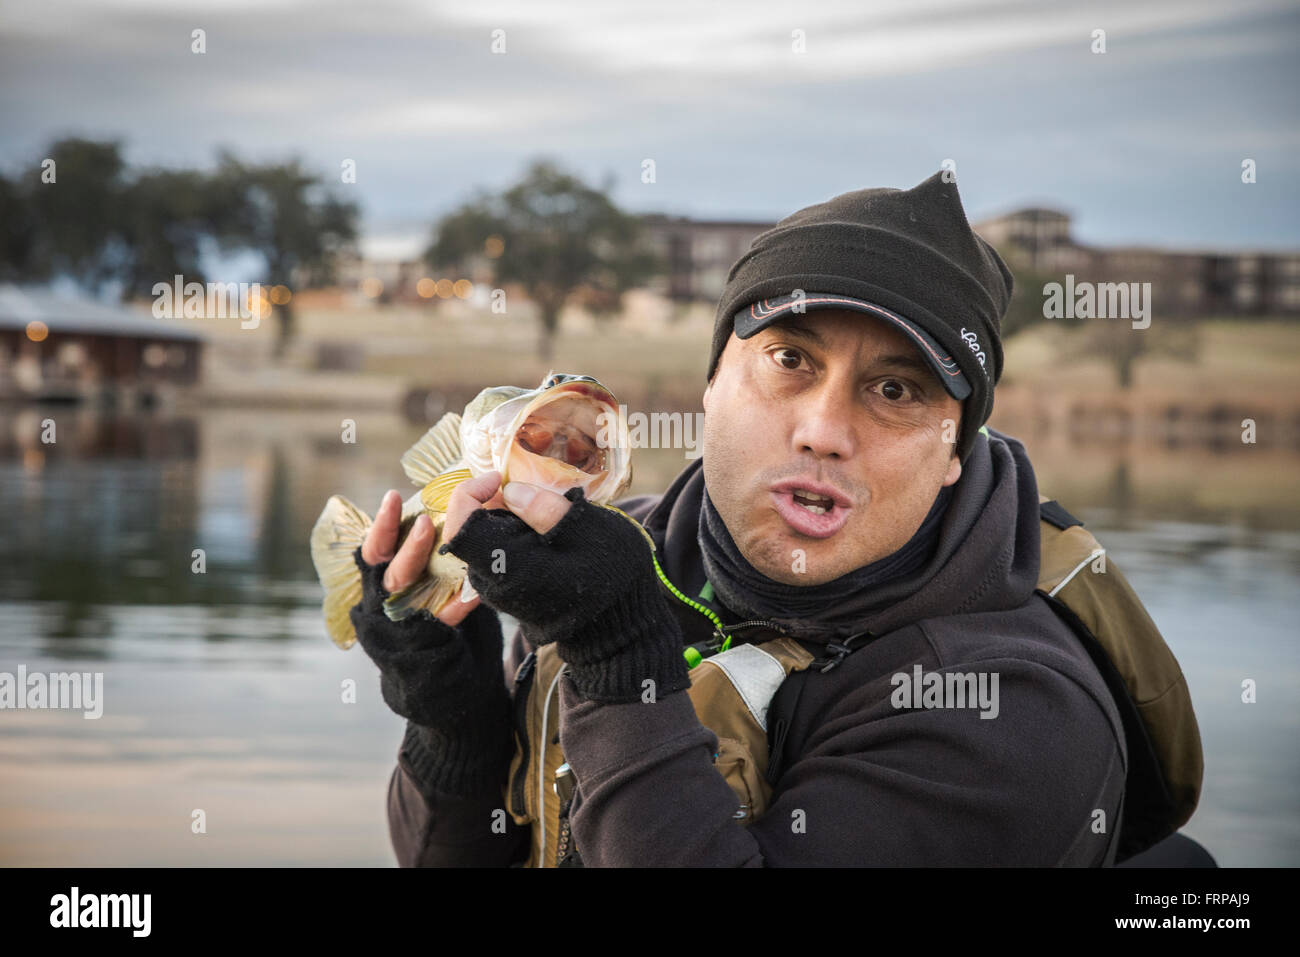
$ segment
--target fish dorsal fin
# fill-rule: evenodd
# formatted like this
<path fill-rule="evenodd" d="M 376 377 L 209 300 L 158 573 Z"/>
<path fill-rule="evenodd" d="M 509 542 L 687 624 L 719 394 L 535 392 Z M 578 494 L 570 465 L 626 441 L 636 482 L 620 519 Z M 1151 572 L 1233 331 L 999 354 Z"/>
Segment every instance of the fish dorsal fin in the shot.
<path fill-rule="evenodd" d="M 422 489 L 419 494 L 421 501 L 427 510 L 436 513 L 446 513 L 450 496 L 456 487 L 473 477 L 470 469 L 457 469 L 437 476 Z"/>
<path fill-rule="evenodd" d="M 461 458 L 460 430 L 462 417 L 456 413 L 447 413 L 433 426 L 402 456 L 400 463 L 405 473 L 415 485 L 423 487 L 458 463 Z"/>

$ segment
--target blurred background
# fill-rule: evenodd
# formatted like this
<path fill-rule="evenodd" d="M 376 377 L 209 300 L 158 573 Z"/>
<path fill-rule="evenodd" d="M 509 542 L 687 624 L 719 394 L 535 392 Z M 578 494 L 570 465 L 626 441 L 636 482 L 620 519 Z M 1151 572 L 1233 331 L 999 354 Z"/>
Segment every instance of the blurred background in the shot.
<path fill-rule="evenodd" d="M 1132 581 L 1188 675 L 1206 752 L 1205 788 L 1188 832 L 1227 866 L 1300 863 L 1296 736 L 1300 729 L 1300 495 L 1300 125 L 1296 2 L 971 2 L 582 4 L 577 2 L 371 3 L 0 0 L 0 671 L 104 673 L 104 717 L 59 710 L 0 710 L 0 865 L 392 864 L 384 804 L 403 724 L 380 700 L 375 669 L 358 649 L 340 653 L 325 636 L 307 536 L 328 495 L 340 492 L 372 512 L 386 488 L 407 486 L 397 459 L 428 426 L 490 384 L 535 385 L 548 369 L 595 374 L 634 412 L 699 411 L 713 315 L 728 270 L 757 234 L 795 210 L 853 188 L 913 186 L 941 168 L 954 172 L 971 223 L 1013 265 L 1017 295 L 1004 324 L 1006 363 L 990 424 L 1025 441 L 1043 489 L 1083 519 Z M 1048 318 L 1045 285 L 1072 281 L 1151 283 L 1151 321 Z M 633 492 L 660 492 L 689 461 L 681 449 L 639 449 Z"/>

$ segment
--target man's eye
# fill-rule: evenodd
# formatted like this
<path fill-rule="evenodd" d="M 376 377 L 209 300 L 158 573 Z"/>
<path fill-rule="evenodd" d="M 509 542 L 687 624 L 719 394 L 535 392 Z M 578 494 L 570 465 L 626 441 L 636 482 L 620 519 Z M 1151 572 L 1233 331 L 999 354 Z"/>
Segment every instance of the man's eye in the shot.
<path fill-rule="evenodd" d="M 784 368 L 792 370 L 797 369 L 801 363 L 803 359 L 802 355 L 794 349 L 787 348 L 783 348 L 775 351 L 773 355 L 778 363 Z"/>
<path fill-rule="evenodd" d="M 890 401 L 897 403 L 910 398 L 916 398 L 910 386 L 900 380 L 888 379 L 881 382 L 878 387 L 881 395 Z"/>

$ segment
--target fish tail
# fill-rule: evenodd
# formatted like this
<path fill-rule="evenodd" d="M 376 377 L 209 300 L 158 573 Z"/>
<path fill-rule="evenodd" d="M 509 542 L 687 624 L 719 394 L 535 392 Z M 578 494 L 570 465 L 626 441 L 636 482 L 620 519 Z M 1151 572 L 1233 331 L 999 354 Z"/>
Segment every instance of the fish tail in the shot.
<path fill-rule="evenodd" d="M 373 522 L 367 514 L 342 496 L 335 495 L 328 500 L 312 530 L 310 544 L 312 559 L 325 594 L 322 606 L 328 635 L 340 649 L 347 649 L 355 643 L 356 635 L 350 619 L 350 611 L 362 598 L 361 574 L 353 556 L 356 549 L 363 541 Z"/>

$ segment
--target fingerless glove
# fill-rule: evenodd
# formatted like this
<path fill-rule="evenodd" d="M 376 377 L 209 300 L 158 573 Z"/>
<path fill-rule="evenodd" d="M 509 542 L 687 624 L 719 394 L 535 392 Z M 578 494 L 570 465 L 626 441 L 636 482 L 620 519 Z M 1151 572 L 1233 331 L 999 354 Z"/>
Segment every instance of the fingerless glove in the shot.
<path fill-rule="evenodd" d="M 540 535 L 511 511 L 479 509 L 470 515 L 455 537 L 440 548 L 467 562 L 469 580 L 487 604 L 531 625 L 529 633 L 541 644 L 556 642 L 580 697 L 614 703 L 644 700 L 651 687 L 656 698 L 687 688 L 691 684 L 683 655 L 683 635 L 662 591 L 644 534 L 629 516 L 588 502 L 579 487 L 565 493 L 572 505 L 556 526 Z"/>
<path fill-rule="evenodd" d="M 382 604 L 389 594 L 381 582 L 389 562 L 368 566 L 358 548 L 353 555 L 362 575 L 362 600 L 349 612 L 360 646 L 379 668 L 381 693 L 386 705 L 409 722 L 398 756 L 423 792 L 434 790 L 471 798 L 500 787 L 505 780 L 513 747 L 510 700 L 505 686 L 500 621 L 490 608 L 479 606 L 455 629 L 424 611 L 398 622 L 385 615 Z"/>

